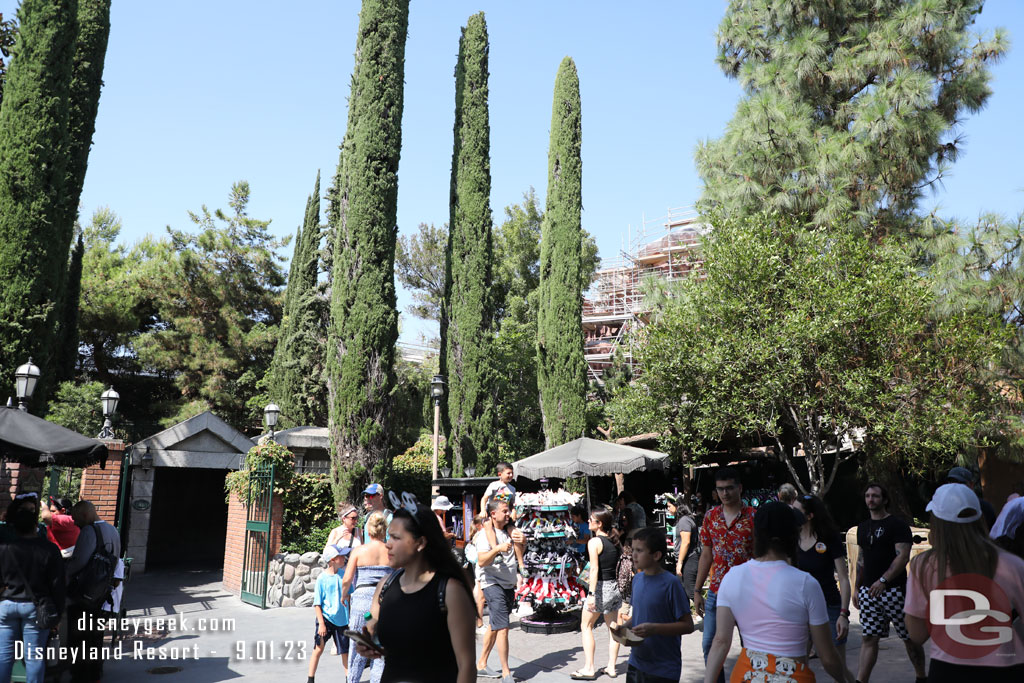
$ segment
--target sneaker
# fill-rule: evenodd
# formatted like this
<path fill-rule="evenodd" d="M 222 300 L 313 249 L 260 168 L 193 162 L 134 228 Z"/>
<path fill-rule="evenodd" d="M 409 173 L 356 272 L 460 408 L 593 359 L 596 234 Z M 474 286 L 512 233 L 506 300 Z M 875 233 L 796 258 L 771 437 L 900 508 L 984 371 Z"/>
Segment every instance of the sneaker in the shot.
<path fill-rule="evenodd" d="M 511 673 L 510 674 L 501 678 L 501 682 L 499 683 L 515 683 L 515 679 L 513 677 Z"/>
<path fill-rule="evenodd" d="M 497 679 L 502 678 L 500 673 L 489 668 L 486 666 L 482 669 L 477 669 L 477 678 L 492 678 Z"/>
<path fill-rule="evenodd" d="M 487 631 L 487 627 L 486 625 L 483 625 L 476 627 L 475 632 L 479 635 L 485 635 Z"/>

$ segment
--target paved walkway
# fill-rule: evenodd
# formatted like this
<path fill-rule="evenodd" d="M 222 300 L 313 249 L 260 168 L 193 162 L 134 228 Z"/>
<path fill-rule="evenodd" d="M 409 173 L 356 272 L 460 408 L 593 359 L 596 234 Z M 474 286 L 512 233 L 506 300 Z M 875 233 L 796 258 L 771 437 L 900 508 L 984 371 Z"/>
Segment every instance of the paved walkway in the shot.
<path fill-rule="evenodd" d="M 208 683 L 241 679 L 256 681 L 305 681 L 314 618 L 312 608 L 278 608 L 265 611 L 243 603 L 222 588 L 219 573 L 196 572 L 188 573 L 152 573 L 134 577 L 125 590 L 129 617 L 149 621 L 150 627 L 169 627 L 156 620 L 169 620 L 185 629 L 126 640 L 123 659 L 106 663 L 103 681 L 107 683 L 137 683 L 141 681 Z M 511 633 L 511 664 L 517 679 L 539 683 L 564 683 L 572 672 L 583 665 L 579 632 L 550 635 L 527 634 L 514 627 Z M 913 673 L 901 642 L 893 636 L 881 642 L 879 661 L 872 678 L 877 681 L 913 681 Z M 683 683 L 703 680 L 703 661 L 699 631 L 682 638 Z M 325 655 L 320 661 L 317 681 L 343 682 L 340 657 Z M 860 648 L 860 628 L 855 616 L 847 652 L 848 662 L 855 671 Z M 597 664 L 606 662 L 607 632 L 602 625 L 597 632 Z M 625 647 L 619 657 L 619 673 L 623 679 L 628 655 Z M 830 680 L 816 659 L 812 663 L 820 681 Z M 159 649 L 133 654 L 134 650 L 147 647 L 162 648 L 168 659 L 159 660 Z M 737 636 L 727 665 L 730 669 L 740 648 Z M 495 652 L 489 666 L 498 669 Z"/>

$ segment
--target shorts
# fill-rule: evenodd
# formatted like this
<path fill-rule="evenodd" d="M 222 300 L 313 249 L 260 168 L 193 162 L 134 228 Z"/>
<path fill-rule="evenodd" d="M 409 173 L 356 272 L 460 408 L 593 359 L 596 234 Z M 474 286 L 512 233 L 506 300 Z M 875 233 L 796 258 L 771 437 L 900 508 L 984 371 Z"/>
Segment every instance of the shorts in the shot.
<path fill-rule="evenodd" d="M 510 615 L 515 606 L 514 589 L 491 585 L 482 588 L 489 613 L 489 624 L 492 631 L 510 628 Z"/>
<path fill-rule="evenodd" d="M 626 683 L 678 683 L 678 677 L 674 678 L 663 677 L 646 673 L 631 664 L 627 664 Z"/>
<path fill-rule="evenodd" d="M 806 663 L 791 657 L 779 657 L 769 653 L 758 651 L 751 651 L 743 648 L 730 675 L 730 681 L 765 680 L 774 680 L 789 681 L 793 683 L 812 683 L 816 680 L 813 672 Z"/>
<path fill-rule="evenodd" d="M 321 642 L 325 644 L 333 640 L 335 647 L 337 653 L 348 653 L 349 649 L 349 638 L 344 635 L 344 630 L 348 629 L 348 625 L 337 626 L 325 618 L 324 621 L 328 632 L 322 641 L 319 634 L 319 620 L 315 619 L 314 634 L 313 642 L 315 648 L 320 648 Z"/>
<path fill-rule="evenodd" d="M 617 611 L 623 604 L 623 600 L 618 588 L 617 581 L 613 579 L 611 580 L 599 580 L 597 584 L 597 588 L 594 593 L 595 601 L 595 611 L 600 614 L 605 614 Z"/>
<path fill-rule="evenodd" d="M 837 646 L 846 644 L 848 637 L 848 633 L 841 641 L 837 639 L 837 620 L 840 616 L 841 604 L 831 604 L 826 606 L 829 622 L 828 622 L 833 642 Z"/>
<path fill-rule="evenodd" d="M 887 588 L 877 597 L 869 596 L 869 587 L 861 586 L 858 590 L 860 617 L 863 635 L 874 637 L 889 637 L 889 622 L 891 621 L 899 638 L 906 641 L 910 638 L 904 619 L 905 587 L 897 586 Z"/>

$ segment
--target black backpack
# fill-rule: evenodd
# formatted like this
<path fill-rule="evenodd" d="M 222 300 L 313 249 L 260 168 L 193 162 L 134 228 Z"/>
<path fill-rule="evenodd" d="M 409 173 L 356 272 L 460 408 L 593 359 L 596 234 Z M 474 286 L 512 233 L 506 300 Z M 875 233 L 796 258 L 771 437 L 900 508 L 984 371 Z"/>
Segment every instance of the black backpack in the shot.
<path fill-rule="evenodd" d="M 99 610 L 104 603 L 109 601 L 112 589 L 112 582 L 117 563 L 117 557 L 108 549 L 95 523 L 90 525 L 95 535 L 96 548 L 86 564 L 73 578 L 68 593 L 73 602 L 89 610 Z"/>

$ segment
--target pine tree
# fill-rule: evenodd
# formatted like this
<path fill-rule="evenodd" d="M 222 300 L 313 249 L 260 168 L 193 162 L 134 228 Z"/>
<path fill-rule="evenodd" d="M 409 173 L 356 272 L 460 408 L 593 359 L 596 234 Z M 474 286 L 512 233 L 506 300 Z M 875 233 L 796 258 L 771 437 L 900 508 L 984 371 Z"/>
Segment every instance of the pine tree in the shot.
<path fill-rule="evenodd" d="M 61 311 L 59 322 L 55 368 L 57 372 L 56 383 L 72 380 L 78 359 L 79 343 L 79 306 L 82 280 L 84 248 L 83 236 L 80 232 L 76 244 L 72 250 L 61 301 Z"/>
<path fill-rule="evenodd" d="M 813 225 L 848 223 L 844 217 L 853 213 L 859 226 L 880 232 L 905 231 L 915 205 L 926 188 L 935 184 L 959 154 L 961 140 L 953 133 L 966 112 L 977 112 L 991 95 L 989 65 L 1006 53 L 1007 37 L 998 29 L 991 40 L 971 35 L 968 30 L 983 6 L 981 0 L 857 0 L 756 3 L 732 1 L 720 26 L 718 62 L 727 76 L 738 79 L 745 93 L 723 138 L 700 145 L 695 158 L 706 188 L 700 204 L 705 211 L 721 207 L 729 216 L 769 209 L 803 216 Z"/>
<path fill-rule="evenodd" d="M 317 419 L 323 412 L 322 391 L 316 391 L 323 384 L 321 372 L 316 372 L 317 357 L 322 356 L 323 336 L 313 305 L 317 298 L 320 234 L 320 176 L 318 171 L 313 194 L 308 197 L 303 224 L 297 232 L 295 249 L 290 267 L 281 326 L 273 363 L 269 373 L 268 393 L 271 399 L 280 406 L 285 426 L 326 424 L 324 420 Z"/>
<path fill-rule="evenodd" d="M 461 472 L 465 464 L 475 464 L 480 454 L 488 451 L 493 430 L 491 393 L 487 381 L 491 340 L 492 303 L 490 297 L 492 270 L 492 219 L 489 199 L 491 186 L 489 148 L 488 77 L 488 38 L 485 18 L 482 12 L 470 17 L 462 32 L 456 69 L 454 144 L 452 164 L 448 244 L 446 252 L 446 285 L 441 327 L 443 370 L 448 379 L 445 429 L 455 471 Z"/>
<path fill-rule="evenodd" d="M 582 204 L 581 193 L 581 106 L 577 71 L 571 58 L 565 57 L 556 75 L 550 139 L 547 200 L 542 228 L 537 343 L 538 382 L 546 445 L 552 447 L 583 436 L 585 425 L 586 372 L 581 324 L 582 306 L 581 248 L 582 244 L 581 215 Z"/>
<path fill-rule="evenodd" d="M 69 92 L 76 32 L 77 0 L 23 0 L 19 12 L 20 31 L 4 90 L 4 103 L 0 113 L 0 386 L 11 387 L 15 368 L 32 356 L 45 378 L 37 389 L 39 399 L 44 400 L 55 376 L 53 346 L 61 285 L 66 274 L 70 237 L 65 237 L 63 194 L 67 161 Z"/>
<path fill-rule="evenodd" d="M 386 459 L 389 441 L 389 404 L 394 381 L 395 344 L 398 334 L 394 272 L 398 178 L 404 89 L 404 66 L 409 0 L 364 0 L 360 16 L 346 134 L 341 147 L 339 167 L 332 196 L 332 212 L 338 212 L 333 237 L 330 320 L 327 365 L 331 438 L 333 454 L 332 472 L 336 499 L 352 499 L 373 468 Z"/>

